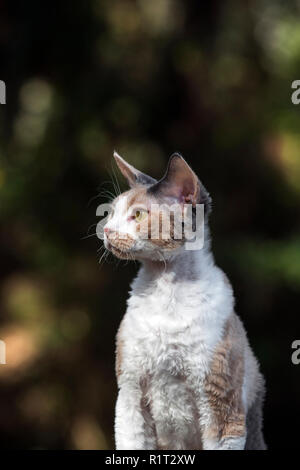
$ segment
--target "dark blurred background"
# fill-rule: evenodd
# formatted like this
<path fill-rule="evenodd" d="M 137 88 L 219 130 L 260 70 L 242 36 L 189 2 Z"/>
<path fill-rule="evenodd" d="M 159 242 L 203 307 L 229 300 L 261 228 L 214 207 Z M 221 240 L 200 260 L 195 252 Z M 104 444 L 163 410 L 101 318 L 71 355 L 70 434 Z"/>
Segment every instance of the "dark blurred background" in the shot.
<path fill-rule="evenodd" d="M 155 177 L 161 177 L 171 152 L 180 151 L 210 191 L 214 204 L 211 220 L 214 250 L 217 262 L 226 272 L 235 289 L 237 311 L 243 320 L 267 381 L 267 395 L 265 409 L 265 435 L 270 448 L 298 447 L 298 422 L 300 411 L 300 367 L 291 363 L 291 342 L 300 337 L 299 303 L 300 293 L 300 245 L 299 222 L 300 183 L 300 108 L 291 103 L 291 81 L 300 78 L 300 2 L 216 0 L 206 2 L 169 0 L 18 1 L 0 2 L 0 79 L 7 83 L 7 105 L 0 105 L 0 339 L 5 340 L 7 348 L 7 365 L 0 365 L 0 448 L 113 449 L 113 416 L 117 390 L 114 372 L 114 337 L 124 310 L 129 284 L 137 269 L 135 265 L 109 260 L 99 265 L 101 243 L 94 234 L 97 221 L 96 207 L 106 199 L 99 192 L 112 189 L 112 153 L 114 148 L 134 165 Z"/>

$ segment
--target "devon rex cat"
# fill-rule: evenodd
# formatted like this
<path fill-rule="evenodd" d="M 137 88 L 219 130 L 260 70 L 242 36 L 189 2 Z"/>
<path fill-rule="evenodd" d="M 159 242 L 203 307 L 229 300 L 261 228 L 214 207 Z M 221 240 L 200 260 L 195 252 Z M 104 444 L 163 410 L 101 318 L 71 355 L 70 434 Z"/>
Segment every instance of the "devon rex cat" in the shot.
<path fill-rule="evenodd" d="M 210 196 L 193 171 L 179 154 L 171 155 L 165 176 L 159 181 L 140 172 L 115 153 L 114 157 L 121 172 L 127 178 L 131 189 L 119 195 L 112 203 L 112 211 L 104 228 L 104 243 L 106 248 L 119 258 L 140 260 L 142 264 L 138 274 L 132 285 L 126 313 L 121 323 L 117 336 L 117 352 L 116 367 L 119 391 L 116 407 L 115 434 L 117 449 L 162 449 L 166 450 L 197 449 L 266 449 L 262 432 L 262 404 L 264 392 L 264 381 L 259 369 L 258 363 L 249 345 L 243 325 L 235 313 L 232 288 L 225 274 L 216 266 L 211 252 L 207 222 L 211 204 Z M 186 240 L 184 236 L 179 239 L 174 236 L 175 216 L 171 217 L 169 236 L 160 227 L 158 237 L 151 237 L 149 222 L 160 206 L 159 221 L 166 208 L 175 203 L 183 210 L 188 206 L 195 208 L 197 204 L 203 204 L 204 210 L 204 247 L 198 250 L 186 249 Z"/>

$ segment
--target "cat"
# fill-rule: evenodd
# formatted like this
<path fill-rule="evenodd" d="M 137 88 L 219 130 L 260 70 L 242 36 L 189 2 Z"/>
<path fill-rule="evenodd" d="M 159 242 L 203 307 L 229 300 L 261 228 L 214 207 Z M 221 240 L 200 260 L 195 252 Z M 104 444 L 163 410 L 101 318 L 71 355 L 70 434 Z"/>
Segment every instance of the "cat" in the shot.
<path fill-rule="evenodd" d="M 116 405 L 115 424 L 116 450 L 221 450 L 266 449 L 262 429 L 262 408 L 264 396 L 264 380 L 257 361 L 249 345 L 243 325 L 234 311 L 234 300 L 232 288 L 225 274 L 216 266 L 211 252 L 208 224 L 208 217 L 211 210 L 211 197 L 196 175 L 180 154 L 172 154 L 164 177 L 158 181 L 136 169 L 115 152 L 114 157 L 121 172 L 128 182 L 130 189 L 116 197 L 112 203 L 112 211 L 104 227 L 104 246 L 118 258 L 139 260 L 142 264 L 137 276 L 132 284 L 126 312 L 117 333 L 116 348 L 116 372 L 119 392 Z M 202 249 L 186 249 L 187 239 L 174 237 L 174 216 L 171 222 L 168 237 L 160 231 L 158 237 L 151 237 L 150 221 L 159 204 L 162 212 L 175 203 L 182 209 L 200 204 L 204 209 L 204 243 Z"/>

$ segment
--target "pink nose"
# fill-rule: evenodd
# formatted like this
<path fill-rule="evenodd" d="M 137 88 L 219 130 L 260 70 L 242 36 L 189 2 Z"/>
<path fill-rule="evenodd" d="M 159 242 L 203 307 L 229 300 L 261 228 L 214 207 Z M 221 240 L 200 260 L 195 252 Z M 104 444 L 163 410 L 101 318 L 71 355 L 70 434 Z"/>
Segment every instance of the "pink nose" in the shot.
<path fill-rule="evenodd" d="M 104 232 L 107 233 L 111 232 L 110 231 L 110 229 L 106 227 L 105 229 L 104 227 Z"/>

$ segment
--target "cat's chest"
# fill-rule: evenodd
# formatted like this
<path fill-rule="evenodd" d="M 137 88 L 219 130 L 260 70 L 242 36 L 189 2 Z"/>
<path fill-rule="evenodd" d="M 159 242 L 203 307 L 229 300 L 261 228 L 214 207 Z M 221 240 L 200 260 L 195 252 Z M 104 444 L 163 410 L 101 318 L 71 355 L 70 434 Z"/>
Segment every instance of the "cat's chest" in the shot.
<path fill-rule="evenodd" d="M 231 297 L 227 297 L 216 275 L 213 283 L 204 279 L 175 281 L 173 276 L 167 274 L 151 284 L 144 277 L 138 277 L 133 284 L 125 316 L 122 323 L 121 334 L 123 349 L 123 367 L 130 374 L 153 375 L 168 372 L 173 375 L 184 376 L 195 373 L 199 376 L 208 370 L 212 353 L 222 336 L 225 322 L 232 309 Z"/>
<path fill-rule="evenodd" d="M 173 376 L 182 376 L 187 374 L 191 357 L 195 352 L 189 348 L 190 340 L 190 332 L 188 328 L 180 330 L 175 322 L 170 322 L 168 326 L 160 324 L 157 318 L 153 322 L 148 320 L 142 325 L 134 323 L 134 327 L 129 321 L 127 332 L 131 331 L 130 335 L 126 333 L 126 348 L 128 360 L 127 369 L 138 373 L 144 375 L 158 376 L 162 373 L 168 372 Z"/>
<path fill-rule="evenodd" d="M 201 320 L 201 303 L 188 302 L 178 288 L 176 292 L 172 291 L 160 292 L 160 295 L 138 296 L 132 296 L 129 302 L 124 325 L 124 333 L 128 360 L 128 367 L 146 374 L 157 375 L 167 372 L 174 376 L 187 376 L 195 364 L 208 360 L 209 340 L 209 332 L 207 326 L 204 330 Z"/>
<path fill-rule="evenodd" d="M 169 278 L 164 278 L 147 289 L 140 290 L 139 288 L 133 290 L 128 301 L 128 307 L 127 311 L 135 322 L 143 324 L 147 323 L 149 328 L 156 328 L 158 322 L 162 330 L 167 331 L 168 329 L 182 329 L 182 325 L 187 325 L 196 318 L 200 318 L 200 311 L 207 307 L 205 296 L 201 295 L 201 286 L 195 282 L 180 282 L 174 283 Z"/>

